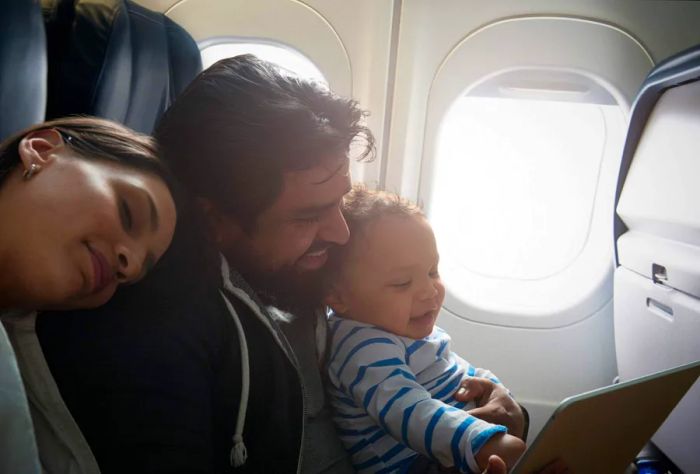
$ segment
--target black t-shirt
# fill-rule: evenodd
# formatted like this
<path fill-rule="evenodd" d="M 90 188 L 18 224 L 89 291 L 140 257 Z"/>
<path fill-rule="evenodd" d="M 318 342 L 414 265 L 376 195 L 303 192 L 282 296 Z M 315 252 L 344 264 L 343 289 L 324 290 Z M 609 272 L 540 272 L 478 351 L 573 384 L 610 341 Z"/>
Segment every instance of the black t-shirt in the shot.
<path fill-rule="evenodd" d="M 179 228 L 170 250 L 149 277 L 139 284 L 121 289 L 108 304 L 96 310 L 42 313 L 37 320 L 37 332 L 45 357 L 64 400 L 91 448 L 103 473 L 197 473 L 226 472 L 240 393 L 240 362 L 235 328 L 218 292 L 219 285 L 211 270 L 212 254 L 204 251 L 204 241 L 196 232 L 186 235 Z"/>
<path fill-rule="evenodd" d="M 235 326 L 218 290 L 221 286 L 218 254 L 209 250 L 200 232 L 183 232 L 183 222 L 190 221 L 189 229 L 200 229 L 181 211 L 177 231 L 171 248 L 150 276 L 139 284 L 121 289 L 108 304 L 96 310 L 42 313 L 37 320 L 37 332 L 45 357 L 62 396 L 93 452 L 103 474 L 133 474 L 220 473 L 231 472 L 230 453 L 239 405 L 241 385 L 240 349 Z M 246 332 L 250 358 L 251 386 L 244 435 L 249 457 L 241 472 L 264 473 L 295 472 L 302 428 L 302 393 L 295 370 L 268 330 L 246 306 L 231 298 Z"/>

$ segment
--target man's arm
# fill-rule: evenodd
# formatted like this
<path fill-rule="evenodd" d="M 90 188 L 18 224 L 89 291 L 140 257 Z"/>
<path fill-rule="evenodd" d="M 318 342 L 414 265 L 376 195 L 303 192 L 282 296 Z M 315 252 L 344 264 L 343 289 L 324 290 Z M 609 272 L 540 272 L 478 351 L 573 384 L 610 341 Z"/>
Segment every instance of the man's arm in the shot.
<path fill-rule="evenodd" d="M 511 434 L 525 441 L 529 425 L 529 417 L 526 410 L 517 403 L 509 394 L 504 386 L 486 378 L 470 377 L 463 380 L 453 397 L 457 400 L 463 402 L 474 401 L 477 407 L 468 412 L 474 416 L 489 422 L 506 426 Z"/>

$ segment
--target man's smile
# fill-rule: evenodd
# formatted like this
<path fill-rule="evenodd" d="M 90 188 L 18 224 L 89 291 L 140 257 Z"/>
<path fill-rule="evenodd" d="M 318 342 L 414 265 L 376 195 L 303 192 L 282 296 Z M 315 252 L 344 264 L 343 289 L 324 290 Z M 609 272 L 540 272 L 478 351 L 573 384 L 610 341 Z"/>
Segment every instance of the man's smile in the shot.
<path fill-rule="evenodd" d="M 297 262 L 298 267 L 304 270 L 317 270 L 321 268 L 326 262 L 328 258 L 328 247 L 323 247 L 325 248 L 311 250 L 304 254 Z"/>

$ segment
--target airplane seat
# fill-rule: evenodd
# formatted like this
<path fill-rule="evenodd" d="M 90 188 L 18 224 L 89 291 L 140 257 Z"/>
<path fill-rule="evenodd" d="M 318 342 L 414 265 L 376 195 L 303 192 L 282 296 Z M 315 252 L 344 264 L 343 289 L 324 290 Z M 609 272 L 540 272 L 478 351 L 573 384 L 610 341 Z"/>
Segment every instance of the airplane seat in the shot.
<path fill-rule="evenodd" d="M 633 106 L 617 186 L 615 223 L 616 265 L 614 277 L 614 326 L 619 377 L 624 380 L 700 359 L 700 205 L 700 185 L 700 161 L 697 156 L 700 145 L 700 45 L 664 61 L 649 74 Z M 684 472 L 700 472 L 700 458 L 697 451 L 697 439 L 700 434 L 700 383 L 697 381 L 651 440 Z"/>
<path fill-rule="evenodd" d="M 178 95 L 201 70 L 201 57 L 196 43 L 185 30 L 161 13 L 154 12 L 127 0 L 42 0 L 48 43 L 48 58 L 49 64 L 47 118 L 78 114 L 94 115 L 115 120 L 143 133 L 151 133 L 160 117 Z"/>
<path fill-rule="evenodd" d="M 3 3 L 0 18 L 0 111 L 0 140 L 4 140 L 14 133 L 44 120 L 46 101 L 46 85 L 47 67 L 45 33 L 39 4 L 31 0 L 11 0 Z"/>

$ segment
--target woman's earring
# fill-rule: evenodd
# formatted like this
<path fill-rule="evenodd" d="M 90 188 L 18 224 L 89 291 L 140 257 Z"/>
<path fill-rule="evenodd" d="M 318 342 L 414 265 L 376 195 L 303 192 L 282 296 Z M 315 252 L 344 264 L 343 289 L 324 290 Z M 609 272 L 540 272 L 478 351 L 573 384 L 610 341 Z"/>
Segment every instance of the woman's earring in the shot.
<path fill-rule="evenodd" d="M 38 165 L 32 163 L 29 168 L 23 173 L 23 180 L 27 180 L 31 179 L 33 175 L 37 173 L 39 169 Z"/>

